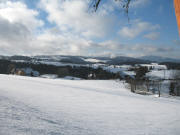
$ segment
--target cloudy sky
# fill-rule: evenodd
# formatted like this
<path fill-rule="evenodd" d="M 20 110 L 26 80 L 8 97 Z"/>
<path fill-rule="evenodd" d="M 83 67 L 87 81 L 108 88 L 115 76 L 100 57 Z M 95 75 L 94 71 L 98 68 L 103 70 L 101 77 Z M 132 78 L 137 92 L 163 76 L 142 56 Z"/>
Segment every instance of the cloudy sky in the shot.
<path fill-rule="evenodd" d="M 167 57 L 180 58 L 180 43 L 173 4 L 173 0 L 133 0 L 130 6 L 129 15 L 129 22 L 127 15 L 121 7 L 121 3 L 115 2 L 112 0 L 104 0 L 100 7 L 96 13 L 92 11 L 90 0 L 0 0 L 0 55 L 64 55 L 102 56 L 118 56 L 120 55 L 136 57 L 147 55 L 165 56 Z"/>

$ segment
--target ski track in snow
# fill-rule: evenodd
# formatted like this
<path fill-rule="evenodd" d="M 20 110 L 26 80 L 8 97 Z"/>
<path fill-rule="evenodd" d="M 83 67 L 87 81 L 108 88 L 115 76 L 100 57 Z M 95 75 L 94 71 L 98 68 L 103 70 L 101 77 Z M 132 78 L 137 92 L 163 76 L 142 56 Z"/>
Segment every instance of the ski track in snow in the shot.
<path fill-rule="evenodd" d="M 108 81 L 66 80 L 59 80 L 25 77 L 6 75 L 0 75 L 0 135 L 122 135 L 180 135 L 180 101 L 175 99 L 157 98 L 150 96 L 144 96 L 131 93 L 125 88 L 122 82 Z"/>

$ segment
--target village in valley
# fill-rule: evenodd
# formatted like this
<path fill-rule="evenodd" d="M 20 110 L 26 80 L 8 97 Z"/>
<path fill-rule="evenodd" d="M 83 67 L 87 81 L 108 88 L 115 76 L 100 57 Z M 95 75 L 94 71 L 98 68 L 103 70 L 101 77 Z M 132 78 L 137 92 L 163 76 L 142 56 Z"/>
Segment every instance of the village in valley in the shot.
<path fill-rule="evenodd" d="M 180 85 L 179 83 L 180 79 L 179 77 L 180 73 L 179 69 L 168 65 L 167 63 L 163 64 L 157 62 L 153 62 L 149 61 L 146 65 L 146 61 L 140 61 L 144 64 L 135 64 L 136 61 L 132 61 L 128 63 L 119 63 L 110 64 L 107 60 L 100 58 L 90 58 L 78 57 L 84 62 L 79 63 L 79 61 L 70 61 L 72 57 L 64 56 L 49 57 L 47 56 L 42 57 L 27 59 L 22 58 L 20 60 L 21 56 L 19 56 L 18 60 L 16 55 L 16 59 L 10 60 L 10 62 L 7 66 L 7 71 L 4 73 L 15 75 L 36 77 L 58 79 L 63 78 L 73 80 L 109 80 L 117 80 L 124 81 L 127 88 L 132 92 L 144 95 L 155 95 L 168 97 L 169 96 L 180 96 Z M 46 69 L 42 68 L 46 65 Z M 66 60 L 68 62 L 63 62 Z"/>

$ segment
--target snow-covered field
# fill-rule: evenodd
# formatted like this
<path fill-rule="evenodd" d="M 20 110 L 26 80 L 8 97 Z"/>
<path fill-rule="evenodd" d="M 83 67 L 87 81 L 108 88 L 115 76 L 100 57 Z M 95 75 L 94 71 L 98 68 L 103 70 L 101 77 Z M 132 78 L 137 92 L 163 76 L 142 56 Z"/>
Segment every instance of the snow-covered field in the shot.
<path fill-rule="evenodd" d="M 146 74 L 146 76 L 151 77 L 149 78 L 153 78 L 156 79 L 154 78 L 163 79 L 174 79 L 174 75 L 179 72 L 180 72 L 179 70 L 152 70 L 152 71 Z"/>
<path fill-rule="evenodd" d="M 164 98 L 157 98 L 149 96 L 136 95 L 127 90 L 122 82 L 108 81 L 100 80 L 102 81 L 76 80 L 66 80 L 52 79 L 36 78 L 5 75 L 0 75 L 0 135 L 180 135 L 180 100 Z"/>

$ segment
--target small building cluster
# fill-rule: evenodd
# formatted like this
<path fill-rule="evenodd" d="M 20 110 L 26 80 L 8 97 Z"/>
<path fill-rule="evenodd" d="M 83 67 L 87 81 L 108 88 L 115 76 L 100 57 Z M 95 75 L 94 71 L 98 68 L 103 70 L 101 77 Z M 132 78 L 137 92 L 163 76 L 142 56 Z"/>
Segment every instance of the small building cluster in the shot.
<path fill-rule="evenodd" d="M 23 76 L 29 76 L 38 77 L 40 75 L 38 71 L 35 71 L 31 68 L 14 68 L 10 71 L 10 75 L 11 74 Z"/>

